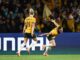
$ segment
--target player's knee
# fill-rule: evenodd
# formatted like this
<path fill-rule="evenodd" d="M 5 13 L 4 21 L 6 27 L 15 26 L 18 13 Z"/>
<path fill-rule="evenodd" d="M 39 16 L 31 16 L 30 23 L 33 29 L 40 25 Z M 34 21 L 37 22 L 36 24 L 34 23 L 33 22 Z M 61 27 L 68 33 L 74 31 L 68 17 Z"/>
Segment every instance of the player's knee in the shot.
<path fill-rule="evenodd" d="M 54 46 L 56 46 L 56 43 L 54 43 Z"/>
<path fill-rule="evenodd" d="M 55 48 L 56 46 L 56 44 L 52 44 L 52 47 L 50 48 Z"/>
<path fill-rule="evenodd" d="M 56 43 L 53 43 L 52 46 L 55 47 L 56 45 Z"/>

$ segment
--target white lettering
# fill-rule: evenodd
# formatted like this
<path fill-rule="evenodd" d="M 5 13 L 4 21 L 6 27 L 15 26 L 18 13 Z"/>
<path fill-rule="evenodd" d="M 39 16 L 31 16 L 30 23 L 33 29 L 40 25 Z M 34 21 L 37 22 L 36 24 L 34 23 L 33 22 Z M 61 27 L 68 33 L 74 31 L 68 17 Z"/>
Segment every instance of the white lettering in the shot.
<path fill-rule="evenodd" d="M 36 46 L 34 46 L 33 45 L 32 50 L 35 51 L 35 47 L 41 47 L 40 48 L 40 50 L 44 50 L 42 49 L 43 41 L 43 37 L 37 37 L 37 40 L 41 43 L 37 43 Z M 32 39 L 32 44 L 34 42 Z"/>
<path fill-rule="evenodd" d="M 49 42 L 46 36 L 46 45 L 49 45 Z"/>
<path fill-rule="evenodd" d="M 15 38 L 13 37 L 5 37 L 3 38 L 3 42 L 4 46 L 3 44 L 3 50 L 6 51 L 7 51 L 7 42 L 10 41 L 12 42 L 12 51 L 15 51 Z"/>
<path fill-rule="evenodd" d="M 17 44 L 18 47 L 18 51 L 22 43 L 20 42 L 23 42 L 24 38 L 22 37 L 18 37 L 17 41 L 18 45 Z M 26 49 L 27 46 L 28 47 L 29 45 L 29 40 L 28 40 L 26 45 L 26 47 L 25 47 L 24 46 L 22 50 L 25 51 Z"/>
<path fill-rule="evenodd" d="M 0 39 L 0 51 L 1 49 L 1 37 Z"/>
<path fill-rule="evenodd" d="M 3 40 L 3 44 L 2 42 L 1 40 L 3 39 L 0 38 L 0 51 L 3 47 L 3 51 L 7 51 L 9 47 L 8 44 L 9 40 L 11 44 L 11 50 L 14 51 L 19 50 L 19 49 L 21 45 L 24 40 L 24 37 L 17 37 L 17 39 L 14 38 L 16 37 L 4 37 Z M 42 45 L 44 44 L 44 38 L 42 37 L 37 37 L 38 42 L 35 47 L 34 45 L 31 50 L 33 51 L 37 50 L 36 49 L 37 46 L 40 50 L 40 51 L 44 50 L 42 49 Z M 31 40 L 31 43 L 30 40 L 28 40 L 25 47 L 21 50 L 24 51 L 26 51 L 26 48 L 29 47 L 29 44 L 34 42 L 34 40 Z M 46 45 L 50 43 L 49 42 L 47 38 L 46 39 L 45 41 Z M 1 42 L 2 44 L 4 45 L 1 45 Z M 17 45 L 16 43 L 17 41 Z M 17 47 L 17 48 L 16 49 L 16 47 Z"/>

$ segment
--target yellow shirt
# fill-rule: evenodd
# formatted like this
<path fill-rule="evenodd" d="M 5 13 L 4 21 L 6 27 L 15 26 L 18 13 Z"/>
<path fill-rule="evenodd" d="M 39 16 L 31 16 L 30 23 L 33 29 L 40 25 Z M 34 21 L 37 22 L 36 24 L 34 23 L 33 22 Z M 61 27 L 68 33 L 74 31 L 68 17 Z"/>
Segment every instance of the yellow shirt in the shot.
<path fill-rule="evenodd" d="M 25 33 L 31 33 L 32 31 L 32 24 L 35 23 L 36 23 L 36 19 L 34 17 L 30 16 L 26 18 L 25 21 L 26 26 Z"/>
<path fill-rule="evenodd" d="M 51 34 L 54 35 L 58 35 L 58 33 L 57 28 L 55 28 L 51 30 Z"/>
<path fill-rule="evenodd" d="M 67 20 L 67 22 L 68 28 L 72 30 L 74 27 L 74 19 L 71 19 Z"/>

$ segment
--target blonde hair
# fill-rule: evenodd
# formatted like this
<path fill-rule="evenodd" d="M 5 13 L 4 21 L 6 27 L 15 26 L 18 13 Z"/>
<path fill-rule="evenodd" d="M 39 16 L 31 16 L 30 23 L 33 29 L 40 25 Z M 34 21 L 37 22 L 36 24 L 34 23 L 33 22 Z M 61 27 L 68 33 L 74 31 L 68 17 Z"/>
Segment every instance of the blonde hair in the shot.
<path fill-rule="evenodd" d="M 29 10 L 29 14 L 34 16 L 34 11 L 31 7 Z"/>

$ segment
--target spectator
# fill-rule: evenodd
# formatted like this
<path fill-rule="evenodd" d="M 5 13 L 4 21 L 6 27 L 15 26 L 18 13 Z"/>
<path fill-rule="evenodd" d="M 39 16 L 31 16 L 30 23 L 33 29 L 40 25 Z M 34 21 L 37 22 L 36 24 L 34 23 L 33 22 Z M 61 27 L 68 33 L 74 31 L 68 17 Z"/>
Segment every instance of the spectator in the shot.
<path fill-rule="evenodd" d="M 74 27 L 75 22 L 74 18 L 71 12 L 68 17 L 67 24 L 70 32 L 75 32 L 75 25 Z"/>
<path fill-rule="evenodd" d="M 33 16 L 37 19 L 36 30 L 37 32 L 43 30 L 41 31 L 46 30 L 46 32 L 49 31 L 51 26 L 48 26 L 52 23 L 47 23 L 46 19 L 47 20 L 49 20 L 48 18 L 51 14 L 53 18 L 56 19 L 57 22 L 63 26 L 64 30 L 64 32 L 73 32 L 77 31 L 75 32 L 80 32 L 80 0 L 63 0 L 65 1 L 61 0 L 57 1 L 59 0 L 56 1 L 57 2 L 55 6 L 55 2 L 54 0 L 23 0 L 25 1 L 21 0 L 17 0 L 14 2 L 11 1 L 13 0 L 0 0 L 1 1 L 0 4 L 0 8 L 1 6 L 0 10 L 1 14 L 0 12 L 0 32 L 22 32 L 22 27 L 24 23 L 23 22 L 26 16 L 27 18 L 28 14 L 28 11 L 30 8 L 35 10 L 35 16 Z M 44 26 L 48 27 L 49 30 L 45 29 Z M 13 27 L 13 30 L 11 30 L 11 27 Z M 60 9 L 59 6 L 61 5 L 62 5 Z M 60 1 L 64 1 L 62 2 Z M 68 13 L 70 14 L 67 14 Z M 46 25 L 47 24 L 49 25 Z"/>

